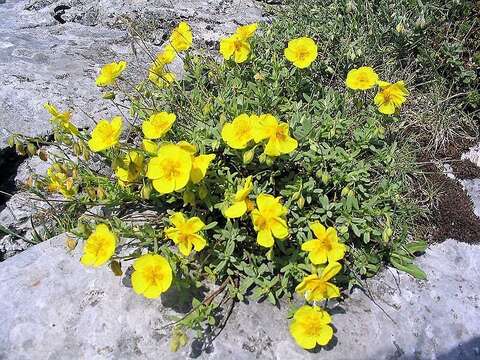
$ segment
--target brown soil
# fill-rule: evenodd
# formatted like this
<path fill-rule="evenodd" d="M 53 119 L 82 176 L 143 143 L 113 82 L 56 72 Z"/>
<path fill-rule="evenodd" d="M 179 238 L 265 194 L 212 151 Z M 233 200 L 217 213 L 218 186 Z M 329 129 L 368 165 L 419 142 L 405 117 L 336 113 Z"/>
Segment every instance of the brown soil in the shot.
<path fill-rule="evenodd" d="M 422 228 L 428 239 L 433 242 L 440 242 L 449 238 L 468 243 L 480 243 L 480 219 L 474 214 L 472 201 L 459 182 L 444 175 L 437 166 L 430 162 L 423 166 L 422 169 L 427 174 L 427 179 L 439 192 L 427 223 L 423 224 Z M 451 145 L 445 152 L 442 157 L 454 160 L 448 163 L 452 166 L 454 175 L 461 179 L 465 179 L 480 178 L 480 169 L 468 160 L 460 161 L 460 155 L 473 144 L 469 143 Z M 423 162 L 427 159 L 419 160 Z"/>

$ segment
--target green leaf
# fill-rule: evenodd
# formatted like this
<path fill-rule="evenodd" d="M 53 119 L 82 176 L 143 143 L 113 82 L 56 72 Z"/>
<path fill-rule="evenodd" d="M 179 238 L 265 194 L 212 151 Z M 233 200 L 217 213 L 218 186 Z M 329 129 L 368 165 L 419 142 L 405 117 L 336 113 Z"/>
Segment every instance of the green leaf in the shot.
<path fill-rule="evenodd" d="M 426 273 L 417 266 L 416 265 L 411 263 L 409 264 L 405 264 L 400 261 L 399 261 L 394 257 L 390 257 L 390 261 L 393 266 L 399 270 L 403 271 L 407 273 L 420 280 L 426 280 L 427 278 Z"/>

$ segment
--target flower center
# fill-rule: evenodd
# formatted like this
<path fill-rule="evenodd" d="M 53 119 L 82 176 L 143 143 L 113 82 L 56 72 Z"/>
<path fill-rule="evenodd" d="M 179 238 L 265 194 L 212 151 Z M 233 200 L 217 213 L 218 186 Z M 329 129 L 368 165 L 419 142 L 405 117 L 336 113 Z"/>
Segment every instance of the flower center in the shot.
<path fill-rule="evenodd" d="M 161 270 L 157 267 L 153 266 L 148 268 L 145 271 L 145 276 L 147 280 L 151 285 L 155 286 L 159 284 L 163 278 L 163 274 Z"/>
<path fill-rule="evenodd" d="M 300 49 L 297 54 L 298 59 L 302 61 L 306 59 L 308 57 L 309 53 L 310 52 L 306 49 Z"/>
<path fill-rule="evenodd" d="M 164 164 L 163 168 L 164 174 L 167 179 L 173 179 L 177 178 L 180 174 L 179 167 L 180 169 L 180 164 L 176 161 L 169 161 Z"/>

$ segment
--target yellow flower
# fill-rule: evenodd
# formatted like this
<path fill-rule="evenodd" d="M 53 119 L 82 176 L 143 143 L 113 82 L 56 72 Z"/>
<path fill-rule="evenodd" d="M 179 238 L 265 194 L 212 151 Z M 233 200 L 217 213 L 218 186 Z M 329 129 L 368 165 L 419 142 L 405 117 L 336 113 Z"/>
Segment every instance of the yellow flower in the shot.
<path fill-rule="evenodd" d="M 374 103 L 378 106 L 378 109 L 381 113 L 389 115 L 393 114 L 395 112 L 396 108 L 400 108 L 402 104 L 406 101 L 406 97 L 408 94 L 404 81 L 398 81 L 397 83 L 391 84 L 387 82 L 379 82 L 379 85 L 382 90 L 376 95 L 374 99 Z"/>
<path fill-rule="evenodd" d="M 181 253 L 186 256 L 189 256 L 193 247 L 198 252 L 202 250 L 206 245 L 206 241 L 202 236 L 197 234 L 199 232 L 206 226 L 199 217 L 193 217 L 189 219 L 185 218 L 184 214 L 180 212 L 175 212 L 170 218 L 170 222 L 174 227 L 167 228 L 165 231 L 166 236 L 173 241 L 178 247 Z"/>
<path fill-rule="evenodd" d="M 224 141 L 231 147 L 235 149 L 242 149 L 246 147 L 249 142 L 253 139 L 253 135 L 254 121 L 255 117 L 249 116 L 246 114 L 241 114 L 234 119 L 232 123 L 227 123 L 223 126 L 221 134 Z"/>
<path fill-rule="evenodd" d="M 317 239 L 309 240 L 302 244 L 301 249 L 308 252 L 310 261 L 314 264 L 322 264 L 328 262 L 326 261 L 333 262 L 338 261 L 344 257 L 346 249 L 345 245 L 339 242 L 337 231 L 332 227 L 326 228 L 318 222 L 310 223 L 310 228 L 314 233 Z"/>
<path fill-rule="evenodd" d="M 83 255 L 80 260 L 83 265 L 88 266 L 98 267 L 106 263 L 113 255 L 116 247 L 117 239 L 116 235 L 111 231 L 107 225 L 103 224 L 98 224 L 85 243 Z"/>
<path fill-rule="evenodd" d="M 373 68 L 365 66 L 363 66 L 357 69 L 353 69 L 348 72 L 346 80 L 346 86 L 351 89 L 356 90 L 365 90 L 370 89 L 376 85 L 379 78 Z"/>
<path fill-rule="evenodd" d="M 47 186 L 48 191 L 53 192 L 58 192 L 68 198 L 73 196 L 76 192 L 76 188 L 74 186 L 74 182 L 72 177 L 59 170 L 54 163 L 47 171 L 47 175 L 49 179 L 48 188 Z"/>
<path fill-rule="evenodd" d="M 251 49 L 250 45 L 245 39 L 238 35 L 234 34 L 232 36 L 225 38 L 220 41 L 220 52 L 226 61 L 233 57 L 233 60 L 237 63 L 243 63 L 248 59 Z"/>
<path fill-rule="evenodd" d="M 312 38 L 305 37 L 301 37 L 289 41 L 288 46 L 284 51 L 284 56 L 297 67 L 301 69 L 309 67 L 313 61 L 317 58 L 317 46 Z"/>
<path fill-rule="evenodd" d="M 142 129 L 143 133 L 147 139 L 158 139 L 165 135 L 169 131 L 176 119 L 176 115 L 172 113 L 160 112 L 161 113 L 156 113 L 150 116 L 148 120 L 144 121 L 142 125 Z"/>
<path fill-rule="evenodd" d="M 174 82 L 176 78 L 175 74 L 171 72 L 165 71 L 164 65 L 156 62 L 150 66 L 149 70 L 149 74 L 148 76 L 149 80 L 162 89 L 170 86 Z"/>
<path fill-rule="evenodd" d="M 96 79 L 96 85 L 102 87 L 112 85 L 121 74 L 124 70 L 127 64 L 124 60 L 117 63 L 114 62 L 104 65 L 100 71 L 100 73 Z"/>
<path fill-rule="evenodd" d="M 91 133 L 91 138 L 88 142 L 89 147 L 92 151 L 97 152 L 110 148 L 114 146 L 118 143 L 119 139 L 122 129 L 122 118 L 118 116 L 113 118 L 110 123 L 108 120 L 102 119 L 98 123 Z"/>
<path fill-rule="evenodd" d="M 337 262 L 331 262 L 323 270 L 320 276 L 313 274 L 304 278 L 300 284 L 296 287 L 295 292 L 304 293 L 305 299 L 308 301 L 320 301 L 326 299 L 334 298 L 340 296 L 340 291 L 338 287 L 328 281 L 338 273 L 341 269 L 341 265 Z"/>
<path fill-rule="evenodd" d="M 167 44 L 161 52 L 157 54 L 156 61 L 159 65 L 164 65 L 172 63 L 176 56 L 176 52 L 172 45 L 171 44 Z"/>
<path fill-rule="evenodd" d="M 133 265 L 134 270 L 131 277 L 132 285 L 133 289 L 137 294 L 142 295 L 147 298 L 156 298 L 160 296 L 160 294 L 168 290 L 172 282 L 172 270 L 167 259 L 157 254 L 145 254 L 136 259 Z"/>
<path fill-rule="evenodd" d="M 193 157 L 192 163 L 192 167 L 190 176 L 190 180 L 195 184 L 199 183 L 205 176 L 208 168 L 211 162 L 215 159 L 216 155 L 214 154 L 204 154 L 197 156 Z"/>
<path fill-rule="evenodd" d="M 289 327 L 290 333 L 298 345 L 305 349 L 311 349 L 315 348 L 317 344 L 323 346 L 329 342 L 333 335 L 333 328 L 329 325 L 331 322 L 331 317 L 327 312 L 319 308 L 305 305 L 298 309 L 294 315 L 293 320 Z"/>
<path fill-rule="evenodd" d="M 56 106 L 48 102 L 44 104 L 44 108 L 53 116 L 50 118 L 50 122 L 58 126 L 63 128 L 69 132 L 74 135 L 78 135 L 79 132 L 76 126 L 71 123 L 71 112 L 64 112 L 60 113 L 56 107 Z"/>
<path fill-rule="evenodd" d="M 190 174 L 192 166 L 192 155 L 180 147 L 173 144 L 167 144 L 160 147 L 156 157 L 153 158 L 149 161 L 146 176 L 152 180 L 153 187 L 161 194 L 171 193 L 171 192 L 180 190 L 186 186 L 190 178 Z"/>
<path fill-rule="evenodd" d="M 266 194 L 261 194 L 257 197 L 256 201 L 258 209 L 254 209 L 251 214 L 254 228 L 257 233 L 257 243 L 264 247 L 272 247 L 274 244 L 273 236 L 278 239 L 285 239 L 288 235 L 288 228 L 285 217 L 287 210 L 280 202 L 280 197 L 275 198 L 274 196 Z"/>
<path fill-rule="evenodd" d="M 252 176 L 248 176 L 245 180 L 243 187 L 237 191 L 235 195 L 233 204 L 225 210 L 225 216 L 228 218 L 238 218 L 244 215 L 247 211 L 249 207 L 250 199 L 249 201 L 248 196 L 253 189 Z"/>
<path fill-rule="evenodd" d="M 258 27 L 258 25 L 257 23 L 253 23 L 251 24 L 245 25 L 243 26 L 239 26 L 236 30 L 235 34 L 239 36 L 241 39 L 246 40 L 253 36 Z"/>
<path fill-rule="evenodd" d="M 153 141 L 148 139 L 143 139 L 142 142 L 142 146 L 145 151 L 150 155 L 156 155 L 158 151 L 159 147 L 159 145 Z"/>
<path fill-rule="evenodd" d="M 253 130 L 254 139 L 257 143 L 265 139 L 269 139 L 264 151 L 266 155 L 274 157 L 294 151 L 298 147 L 298 142 L 294 138 L 290 137 L 288 124 L 283 122 L 279 122 L 276 117 L 270 114 L 265 114 L 260 116 Z"/>
<path fill-rule="evenodd" d="M 170 38 L 170 42 L 172 46 L 177 52 L 181 52 L 186 50 L 191 47 L 193 38 L 190 26 L 185 22 L 182 21 L 172 32 Z"/>
<path fill-rule="evenodd" d="M 144 159 L 143 155 L 135 151 L 130 151 L 125 157 L 123 163 L 124 163 L 122 167 L 118 167 L 115 171 L 117 177 L 120 183 L 124 185 L 128 185 L 128 184 L 136 181 L 140 175 L 143 169 L 143 163 Z"/>

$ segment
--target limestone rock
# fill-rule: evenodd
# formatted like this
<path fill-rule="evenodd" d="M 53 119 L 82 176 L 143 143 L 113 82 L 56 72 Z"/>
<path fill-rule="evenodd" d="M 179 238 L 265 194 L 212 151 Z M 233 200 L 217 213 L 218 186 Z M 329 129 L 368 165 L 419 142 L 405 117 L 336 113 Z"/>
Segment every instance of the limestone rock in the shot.
<path fill-rule="evenodd" d="M 167 293 L 159 299 L 149 300 L 135 294 L 129 286 L 128 276 L 123 278 L 115 277 L 108 268 L 86 269 L 78 261 L 82 247 L 81 242 L 73 252 L 68 252 L 65 245 L 66 236 L 62 235 L 30 248 L 17 256 L 0 263 L 0 315 L 2 319 L 0 330 L 0 359 L 52 358 L 59 359 L 85 358 L 92 359 L 176 359 L 192 358 L 207 359 L 387 359 L 478 359 L 480 352 L 480 284 L 478 280 L 480 264 L 480 248 L 451 240 L 433 246 L 417 262 L 428 274 L 428 281 L 418 281 L 405 274 L 389 268 L 376 278 L 367 282 L 367 289 L 374 296 L 373 300 L 357 289 L 346 302 L 336 305 L 331 310 L 336 333 L 331 345 L 314 353 L 304 351 L 295 345 L 288 332 L 287 305 L 276 308 L 267 303 L 238 304 L 225 328 L 212 343 L 191 342 L 176 354 L 168 350 L 169 331 L 163 327 L 179 309 L 176 295 Z"/>
<path fill-rule="evenodd" d="M 6 147 L 6 140 L 11 133 L 21 133 L 32 136 L 41 136 L 50 134 L 49 116 L 42 106 L 48 100 L 63 109 L 74 109 L 73 122 L 80 127 L 89 127 L 93 125 L 92 117 L 96 119 L 102 116 L 110 117 L 117 114 L 117 110 L 109 107 L 109 103 L 101 99 L 94 82 L 99 69 L 103 64 L 124 59 L 129 61 L 129 71 L 139 78 L 146 75 L 146 56 L 136 44 L 137 57 L 131 48 L 135 42 L 127 32 L 127 23 L 135 24 L 151 53 L 156 53 L 167 38 L 172 27 L 181 20 L 188 20 L 193 28 L 196 45 L 218 40 L 221 34 L 232 31 L 240 23 L 256 21 L 261 17 L 261 9 L 251 1 L 203 0 L 188 1 L 150 0 L 125 1 L 121 0 L 29 0 L 14 0 L 0 3 L 0 109 L 0 150 Z M 182 67 L 177 61 L 174 65 L 174 71 Z"/>

